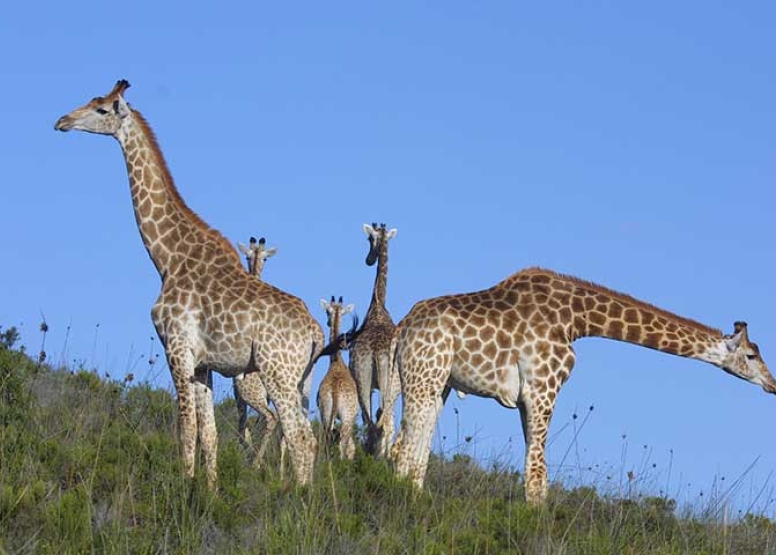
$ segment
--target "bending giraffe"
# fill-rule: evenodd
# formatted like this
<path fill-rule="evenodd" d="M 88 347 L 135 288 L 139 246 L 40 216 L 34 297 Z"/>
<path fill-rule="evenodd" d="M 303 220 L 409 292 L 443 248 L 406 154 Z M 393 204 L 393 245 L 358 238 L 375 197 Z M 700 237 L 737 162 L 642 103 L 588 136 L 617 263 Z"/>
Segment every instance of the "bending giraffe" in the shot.
<path fill-rule="evenodd" d="M 749 341 L 746 322 L 735 322 L 733 335 L 725 335 L 720 331 L 595 284 L 539 268 L 532 268 L 514 274 L 491 288 L 478 292 L 434 298 L 418 302 L 398 325 L 395 337 L 395 364 L 400 374 L 404 399 L 401 430 L 392 450 L 399 474 L 409 476 L 419 487 L 423 485 L 434 427 L 451 388 L 467 393 L 494 399 L 505 407 L 519 408 L 526 445 L 525 468 L 525 491 L 528 502 L 540 503 L 545 499 L 547 490 L 545 446 L 549 425 L 558 391 L 570 374 L 575 361 L 572 343 L 582 337 L 602 337 L 631 343 L 672 354 L 708 362 L 738 377 L 761 386 L 767 393 L 776 393 L 776 382 L 761 357 L 757 345 Z"/>
<path fill-rule="evenodd" d="M 396 229 L 386 229 L 386 224 L 362 224 L 369 241 L 369 249 L 365 264 L 371 266 L 378 262 L 371 301 L 362 326 L 356 333 L 350 347 L 350 368 L 356 381 L 364 425 L 367 429 L 366 449 L 370 452 L 376 450 L 382 457 L 387 455 L 394 433 L 394 406 L 399 394 L 399 383 L 398 376 L 394 376 L 390 361 L 390 345 L 395 326 L 385 305 L 388 267 L 388 241 L 398 233 Z M 377 422 L 373 419 L 371 398 L 373 389 L 380 390 L 380 406 L 376 416 Z"/>
<path fill-rule="evenodd" d="M 252 461 L 255 466 L 260 465 L 269 442 L 273 435 L 278 423 L 277 415 L 270 406 L 267 391 L 258 372 L 246 374 L 241 374 L 233 378 L 233 388 L 238 414 L 238 436 L 242 445 L 247 449 L 253 449 Z M 251 237 L 248 246 L 238 242 L 238 249 L 245 255 L 248 266 L 248 272 L 258 280 L 262 280 L 262 273 L 266 260 L 277 253 L 277 247 L 266 248 L 266 239 L 262 237 L 257 241 L 255 237 Z M 258 444 L 254 450 L 251 432 L 247 426 L 248 420 L 248 406 L 252 407 L 258 414 L 260 426 L 262 433 Z M 285 456 L 287 445 L 284 436 L 281 436 L 281 476 L 283 472 Z"/>
<path fill-rule="evenodd" d="M 356 384 L 348 368 L 344 363 L 338 350 L 330 355 L 330 367 L 319 387 L 317 398 L 317 403 L 321 418 L 322 426 L 328 440 L 332 439 L 336 418 L 340 419 L 341 425 L 338 444 L 341 457 L 352 460 L 355 455 L 355 425 L 359 404 Z M 330 342 L 336 341 L 340 332 L 341 317 L 354 309 L 353 303 L 343 307 L 342 296 L 337 302 L 332 295 L 330 303 L 321 298 L 320 304 L 327 314 L 327 322 L 330 332 Z"/>
<path fill-rule="evenodd" d="M 214 487 L 217 477 L 216 465 L 217 443 L 210 368 L 228 377 L 259 371 L 277 410 L 283 431 L 288 441 L 297 481 L 304 484 L 311 479 L 317 442 L 299 401 L 298 384 L 308 376 L 317 354 L 322 350 L 324 338 L 321 328 L 300 299 L 254 278 L 245 272 L 238 253 L 221 234 L 210 226 L 188 207 L 176 187 L 153 132 L 144 117 L 126 102 L 124 95 L 130 83 L 121 79 L 106 96 L 98 97 L 57 120 L 54 128 L 61 131 L 76 130 L 112 136 L 119 142 L 125 159 L 135 216 L 142 240 L 162 280 L 161 292 L 151 312 L 154 325 L 164 347 L 177 395 L 179 430 L 185 474 L 194 476 L 197 441 L 201 444 L 208 486 Z"/>

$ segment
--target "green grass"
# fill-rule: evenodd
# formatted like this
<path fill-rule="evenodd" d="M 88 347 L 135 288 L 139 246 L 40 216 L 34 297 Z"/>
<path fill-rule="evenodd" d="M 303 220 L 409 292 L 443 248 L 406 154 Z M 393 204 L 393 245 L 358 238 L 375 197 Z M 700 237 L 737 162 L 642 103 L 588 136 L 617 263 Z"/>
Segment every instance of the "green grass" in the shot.
<path fill-rule="evenodd" d="M 358 452 L 355 462 L 332 460 L 320 449 L 313 484 L 302 489 L 280 479 L 277 453 L 272 451 L 262 469 L 251 468 L 235 437 L 235 406 L 231 400 L 219 404 L 219 487 L 216 495 L 208 491 L 200 474 L 192 481 L 183 477 L 176 441 L 176 408 L 171 394 L 147 385 L 100 379 L 93 371 L 50 368 L 13 349 L 14 337 L 0 336 L 0 553 L 245 553 L 600 554 L 776 554 L 776 525 L 766 517 L 749 514 L 731 524 L 705 516 L 678 515 L 674 501 L 666 497 L 601 495 L 593 486 L 568 489 L 553 484 L 547 506 L 539 510 L 524 504 L 521 476 L 507 468 L 483 468 L 464 453 L 432 457 L 426 489 L 420 493 L 407 483 L 396 479 L 389 465 Z"/>

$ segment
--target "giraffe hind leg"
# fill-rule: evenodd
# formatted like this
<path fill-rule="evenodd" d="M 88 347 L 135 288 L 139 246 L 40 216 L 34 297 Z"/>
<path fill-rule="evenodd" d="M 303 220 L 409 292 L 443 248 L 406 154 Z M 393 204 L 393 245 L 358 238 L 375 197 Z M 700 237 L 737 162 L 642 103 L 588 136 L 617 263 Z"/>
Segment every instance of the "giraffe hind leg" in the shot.
<path fill-rule="evenodd" d="M 312 477 L 313 465 L 317 444 L 310 422 L 305 415 L 301 405 L 297 384 L 277 378 L 288 373 L 286 369 L 281 367 L 276 363 L 270 360 L 262 367 L 267 369 L 264 375 L 264 384 L 271 399 L 276 406 L 281 426 L 283 437 L 281 441 L 281 469 L 286 443 L 295 472 L 297 481 L 300 485 L 308 483 Z"/>
<path fill-rule="evenodd" d="M 404 399 L 400 437 L 394 451 L 398 475 L 407 476 L 419 487 L 423 486 L 435 427 L 449 389 L 446 385 L 450 374 L 450 358 L 440 354 L 437 359 L 425 361 L 413 360 L 408 356 L 402 363 L 402 372 L 404 388 Z"/>
<path fill-rule="evenodd" d="M 258 425 L 260 430 L 258 443 L 255 447 L 250 461 L 254 467 L 259 467 L 263 460 L 265 452 L 277 426 L 278 418 L 269 406 L 267 398 L 267 390 L 260 376 L 256 371 L 245 376 L 243 380 L 238 380 L 236 385 L 239 397 L 256 411 L 258 415 Z"/>

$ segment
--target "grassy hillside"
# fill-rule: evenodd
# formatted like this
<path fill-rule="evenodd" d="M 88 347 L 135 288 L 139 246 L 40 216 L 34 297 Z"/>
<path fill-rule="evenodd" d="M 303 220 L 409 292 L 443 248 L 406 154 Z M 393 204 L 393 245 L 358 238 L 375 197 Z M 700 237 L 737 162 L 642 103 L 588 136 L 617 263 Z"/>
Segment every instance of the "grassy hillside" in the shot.
<path fill-rule="evenodd" d="M 763 516 L 749 515 L 730 525 L 711 518 L 678 516 L 673 499 L 635 495 L 625 499 L 599 495 L 593 488 L 564 489 L 554 485 L 546 509 L 529 508 L 523 502 L 521 477 L 507 468 L 483 469 L 464 454 L 432 458 L 426 491 L 418 493 L 408 484 L 395 480 L 389 465 L 358 453 L 355 463 L 333 461 L 320 449 L 313 485 L 300 489 L 280 479 L 277 454 L 271 452 L 264 469 L 250 469 L 236 439 L 234 403 L 226 400 L 217 407 L 220 436 L 218 494 L 208 493 L 201 476 L 192 482 L 183 478 L 176 445 L 176 408 L 170 393 L 128 380 L 103 380 L 91 371 L 50 368 L 13 348 L 17 338 L 12 329 L 0 334 L 0 553 L 383 553 L 472 554 L 476 553 L 573 554 L 623 553 L 642 554 L 776 554 L 776 524 Z"/>

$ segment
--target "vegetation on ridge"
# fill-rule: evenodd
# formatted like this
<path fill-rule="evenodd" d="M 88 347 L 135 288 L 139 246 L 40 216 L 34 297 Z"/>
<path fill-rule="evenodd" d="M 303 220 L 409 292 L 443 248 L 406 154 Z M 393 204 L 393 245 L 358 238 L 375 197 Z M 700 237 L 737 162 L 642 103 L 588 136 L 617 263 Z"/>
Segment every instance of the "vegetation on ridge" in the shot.
<path fill-rule="evenodd" d="M 173 397 L 168 392 L 130 380 L 105 380 L 92 371 L 55 368 L 32 359 L 17 347 L 18 333 L 12 328 L 0 331 L 0 553 L 409 553 L 642 554 L 709 553 L 753 554 L 776 553 L 776 524 L 765 517 L 749 514 L 734 523 L 678 514 L 673 499 L 649 496 L 605 497 L 589 486 L 569 490 L 553 485 L 547 508 L 529 508 L 523 501 L 521 476 L 507 468 L 484 469 L 466 455 L 432 456 L 426 490 L 418 493 L 409 483 L 397 480 L 388 464 L 358 453 L 354 463 L 336 460 L 320 448 L 313 485 L 300 489 L 280 479 L 277 453 L 271 453 L 263 469 L 249 468 L 234 432 L 235 410 L 232 399 L 220 403 L 217 408 L 220 433 L 218 494 L 208 493 L 203 475 L 192 481 L 184 479 L 175 441 L 177 415 Z"/>

